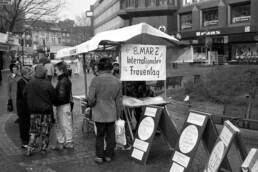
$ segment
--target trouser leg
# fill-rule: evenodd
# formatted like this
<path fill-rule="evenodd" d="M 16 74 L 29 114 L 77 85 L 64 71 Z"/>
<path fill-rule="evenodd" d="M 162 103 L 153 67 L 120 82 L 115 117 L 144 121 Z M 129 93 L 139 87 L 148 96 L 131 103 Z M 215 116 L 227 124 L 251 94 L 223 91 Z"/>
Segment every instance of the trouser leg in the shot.
<path fill-rule="evenodd" d="M 51 125 L 51 114 L 46 114 L 42 116 L 41 125 L 41 135 L 42 139 L 41 150 L 46 150 L 48 148 L 49 142 L 50 131 Z"/>
<path fill-rule="evenodd" d="M 72 116 L 70 104 L 66 104 L 57 107 L 57 120 L 56 131 L 57 141 L 60 143 L 66 143 L 73 142 L 73 131 L 72 120 Z"/>
<path fill-rule="evenodd" d="M 107 144 L 105 154 L 106 157 L 112 158 L 114 155 L 114 150 L 116 146 L 115 135 L 115 123 L 113 122 L 109 123 L 107 123 L 106 126 L 106 136 L 107 134 L 106 138 Z"/>
<path fill-rule="evenodd" d="M 20 136 L 22 144 L 23 145 L 27 145 L 29 140 L 30 123 L 30 115 L 28 114 L 23 114 L 23 116 L 20 116 L 19 128 Z"/>
<path fill-rule="evenodd" d="M 32 148 L 34 148 L 36 143 L 37 143 L 38 137 L 40 136 L 41 120 L 41 114 L 31 114 L 30 117 L 30 131 L 29 135 L 30 135 L 28 146 Z"/>
<path fill-rule="evenodd" d="M 105 133 L 106 123 L 103 123 L 95 122 L 96 127 L 97 131 L 96 138 L 96 156 L 100 158 L 104 158 L 105 154 L 104 156 L 104 139 Z"/>

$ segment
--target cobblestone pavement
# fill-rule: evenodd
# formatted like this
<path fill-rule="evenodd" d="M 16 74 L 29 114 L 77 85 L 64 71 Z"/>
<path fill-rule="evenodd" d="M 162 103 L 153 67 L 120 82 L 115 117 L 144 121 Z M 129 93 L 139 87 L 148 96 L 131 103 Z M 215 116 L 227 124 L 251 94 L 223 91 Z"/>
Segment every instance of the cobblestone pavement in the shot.
<path fill-rule="evenodd" d="M 25 172 L 29 171 L 36 172 L 79 172 L 83 171 L 96 172 L 118 172 L 122 171 L 129 172 L 161 171 L 169 171 L 172 154 L 173 153 L 159 134 L 154 139 L 151 151 L 146 166 L 136 163 L 130 159 L 129 151 L 117 150 L 115 158 L 112 162 L 99 165 L 94 163 L 93 159 L 95 156 L 95 141 L 93 131 L 88 134 L 81 131 L 82 123 L 82 118 L 80 115 L 80 107 L 79 102 L 75 102 L 74 121 L 74 134 L 75 150 L 64 150 L 61 152 L 57 152 L 49 150 L 47 155 L 43 157 L 37 149 L 34 155 L 29 158 L 22 155 L 25 151 L 20 148 L 20 142 L 18 129 L 18 125 L 12 122 L 16 119 L 16 115 L 11 113 L 6 113 L 6 84 L 4 82 L 0 89 L 0 168 L 0 172 Z M 171 100 L 171 104 L 168 105 L 168 109 L 170 117 L 179 133 L 189 111 L 188 104 Z M 208 156 L 202 144 L 200 144 L 193 162 L 191 171 L 196 172 L 201 170 L 208 158 Z M 253 147 L 257 147 L 258 140 L 257 136 L 258 132 L 256 131 L 245 130 L 241 129 L 241 133 L 248 150 Z M 193 105 L 194 108 L 213 114 L 219 115 L 223 112 L 221 107 L 215 107 L 204 103 L 197 105 Z M 237 152 L 233 145 L 229 153 L 228 157 L 234 172 L 239 171 L 240 161 L 237 157 Z M 83 76 L 70 78 L 74 85 L 73 92 L 79 94 L 83 94 L 82 83 L 83 85 Z M 54 132 L 52 127 L 51 136 L 50 147 L 56 142 Z M 217 126 L 218 130 L 221 131 L 221 126 Z M 6 77 L 6 73 L 2 76 Z M 92 77 L 91 75 L 88 79 Z"/>

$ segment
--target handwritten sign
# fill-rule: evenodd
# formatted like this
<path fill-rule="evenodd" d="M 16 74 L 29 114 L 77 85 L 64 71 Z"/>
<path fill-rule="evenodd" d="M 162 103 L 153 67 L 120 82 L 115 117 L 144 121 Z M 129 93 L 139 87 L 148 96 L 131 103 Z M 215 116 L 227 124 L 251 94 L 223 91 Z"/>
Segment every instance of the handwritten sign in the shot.
<path fill-rule="evenodd" d="M 143 81 L 160 80 L 165 80 L 166 78 L 166 46 L 154 45 L 149 45 L 127 44 L 123 44 L 121 50 L 121 80 L 124 81 L 140 81 L 145 80 Z"/>

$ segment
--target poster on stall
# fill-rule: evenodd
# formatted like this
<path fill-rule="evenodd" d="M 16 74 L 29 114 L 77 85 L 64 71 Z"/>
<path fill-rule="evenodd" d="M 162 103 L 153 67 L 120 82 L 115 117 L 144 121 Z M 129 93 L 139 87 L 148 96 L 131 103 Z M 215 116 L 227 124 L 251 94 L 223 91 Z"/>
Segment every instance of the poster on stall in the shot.
<path fill-rule="evenodd" d="M 158 45 L 151 45 L 129 44 L 124 44 L 121 48 L 121 78 L 119 78 L 123 81 L 143 81 L 162 80 L 166 80 L 166 46 Z"/>

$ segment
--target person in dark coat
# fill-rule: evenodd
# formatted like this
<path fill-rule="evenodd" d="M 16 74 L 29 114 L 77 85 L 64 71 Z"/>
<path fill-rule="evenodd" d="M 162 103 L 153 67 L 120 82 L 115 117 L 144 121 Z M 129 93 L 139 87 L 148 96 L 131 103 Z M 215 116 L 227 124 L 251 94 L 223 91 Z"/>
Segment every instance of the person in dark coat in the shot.
<path fill-rule="evenodd" d="M 18 80 L 17 85 L 17 100 L 16 98 L 17 105 L 17 113 L 19 117 L 19 129 L 21 141 L 21 147 L 23 148 L 27 148 L 27 145 L 29 141 L 30 120 L 30 115 L 26 99 L 23 94 L 24 89 L 27 83 L 31 78 L 32 71 L 30 67 L 23 67 L 22 71 L 21 69 L 21 74 L 22 78 Z"/>
<path fill-rule="evenodd" d="M 9 67 L 10 70 L 12 74 L 8 76 L 7 83 L 7 87 L 8 99 L 11 99 L 12 100 L 13 108 L 13 112 L 16 113 L 17 113 L 16 99 L 17 93 L 17 81 L 22 77 L 19 75 L 20 71 L 19 73 L 19 68 L 17 64 L 11 64 Z M 13 122 L 15 123 L 19 123 L 19 115 L 18 118 Z"/>
<path fill-rule="evenodd" d="M 41 134 L 41 151 L 42 155 L 46 155 L 49 142 L 50 131 L 51 125 L 51 114 L 53 109 L 53 105 L 56 105 L 57 101 L 57 98 L 55 90 L 52 84 L 46 79 L 46 75 L 47 71 L 42 65 L 38 65 L 35 69 L 35 74 L 34 78 L 29 81 L 26 86 L 24 90 L 24 95 L 26 98 L 30 115 L 30 135 L 29 142 L 27 148 L 27 152 L 23 155 L 27 156 L 31 156 L 32 152 L 34 149 Z"/>

